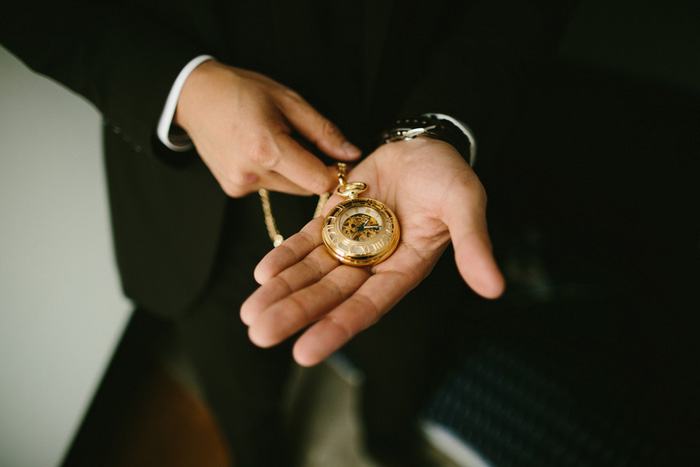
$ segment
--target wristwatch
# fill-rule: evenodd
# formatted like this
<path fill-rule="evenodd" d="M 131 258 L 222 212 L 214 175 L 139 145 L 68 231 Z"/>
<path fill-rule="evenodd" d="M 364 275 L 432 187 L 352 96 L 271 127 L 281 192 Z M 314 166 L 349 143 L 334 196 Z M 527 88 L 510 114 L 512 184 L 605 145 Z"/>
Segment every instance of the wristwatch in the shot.
<path fill-rule="evenodd" d="M 475 157 L 476 147 L 471 138 L 451 121 L 434 115 L 422 115 L 424 116 L 404 118 L 398 120 L 381 134 L 381 143 L 388 143 L 400 141 L 406 141 L 422 136 L 444 141 L 452 145 L 464 158 L 471 166 Z"/>

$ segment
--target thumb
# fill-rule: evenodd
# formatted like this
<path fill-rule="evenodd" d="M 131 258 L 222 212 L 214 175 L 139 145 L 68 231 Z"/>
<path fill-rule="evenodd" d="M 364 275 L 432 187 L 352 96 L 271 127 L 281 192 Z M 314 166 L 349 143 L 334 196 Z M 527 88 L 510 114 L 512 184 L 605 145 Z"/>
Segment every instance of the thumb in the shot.
<path fill-rule="evenodd" d="M 288 99 L 280 109 L 295 129 L 326 154 L 337 159 L 350 161 L 358 159 L 361 155 L 361 150 L 349 142 L 335 124 L 323 116 L 296 93 L 294 97 Z"/>
<path fill-rule="evenodd" d="M 458 209 L 452 210 L 453 214 L 447 223 L 452 240 L 455 254 L 455 260 L 461 275 L 467 284 L 478 294 L 486 298 L 498 298 L 503 292 L 505 288 L 505 280 L 493 256 L 491 242 L 488 234 L 484 202 L 478 202 L 472 209 L 462 210 Z"/>

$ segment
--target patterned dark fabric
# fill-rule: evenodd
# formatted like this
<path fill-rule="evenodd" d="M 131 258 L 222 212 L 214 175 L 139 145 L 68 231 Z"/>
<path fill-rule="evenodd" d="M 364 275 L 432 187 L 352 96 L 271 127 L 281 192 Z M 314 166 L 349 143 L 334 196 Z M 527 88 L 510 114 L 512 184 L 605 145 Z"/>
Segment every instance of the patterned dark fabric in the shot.
<path fill-rule="evenodd" d="M 425 413 L 425 419 L 437 423 L 453 433 L 495 466 L 610 466 L 639 465 L 633 460 L 641 458 L 649 460 L 651 454 L 638 435 L 615 419 L 616 414 L 603 409 L 585 407 L 551 377 L 543 373 L 530 363 L 496 346 L 483 345 L 471 352 L 462 354 L 429 403 Z"/>

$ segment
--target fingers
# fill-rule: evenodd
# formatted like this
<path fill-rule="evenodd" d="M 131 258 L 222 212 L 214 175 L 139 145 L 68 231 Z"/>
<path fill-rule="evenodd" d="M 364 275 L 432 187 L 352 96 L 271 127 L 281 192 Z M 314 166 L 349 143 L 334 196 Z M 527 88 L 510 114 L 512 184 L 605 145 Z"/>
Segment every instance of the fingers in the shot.
<path fill-rule="evenodd" d="M 345 139 L 338 127 L 319 113 L 299 95 L 293 92 L 289 92 L 285 94 L 286 99 L 282 99 L 280 106 L 282 111 L 292 125 L 296 129 L 306 138 L 313 143 L 326 154 L 341 160 L 349 161 L 358 159 L 361 155 L 361 151 Z"/>
<path fill-rule="evenodd" d="M 275 303 L 256 316 L 249 326 L 249 337 L 254 344 L 263 347 L 270 347 L 281 342 L 317 320 L 329 310 L 336 307 L 356 291 L 369 276 L 369 272 L 363 269 L 344 266 L 339 266 L 335 268 L 323 276 L 321 280 L 300 289 Z"/>
<path fill-rule="evenodd" d="M 279 174 L 283 174 L 288 180 L 297 185 L 303 187 L 316 194 L 321 194 L 330 191 L 337 182 L 330 174 L 325 165 L 316 157 L 305 149 L 290 136 L 282 134 L 278 137 L 276 150 L 279 154 L 272 157 L 273 163 L 266 168 Z"/>
<path fill-rule="evenodd" d="M 319 281 L 337 267 L 339 263 L 321 248 L 317 248 L 301 262 L 277 275 L 268 281 L 245 301 L 241 308 L 241 319 L 247 325 L 254 323 L 263 311 L 295 292 Z"/>
<path fill-rule="evenodd" d="M 401 273 L 390 271 L 377 274 L 369 277 L 363 285 L 347 299 L 308 329 L 296 342 L 293 351 L 295 361 L 301 366 L 312 366 L 319 363 L 328 357 L 362 331 L 373 325 L 411 289 L 415 286 L 407 276 Z"/>
<path fill-rule="evenodd" d="M 308 326 L 314 324 L 298 339 L 294 349 L 294 358 L 300 365 L 307 366 L 315 365 L 329 356 L 356 335 L 378 321 L 412 286 L 407 276 L 393 271 L 372 275 L 368 269 L 348 266 L 337 266 L 318 281 L 310 285 L 299 282 L 279 286 L 272 281 L 260 290 L 266 289 L 271 306 L 248 315 L 249 335 L 252 342 L 261 347 L 268 347 L 278 344 Z M 294 286 L 300 286 L 295 292 Z"/>
<path fill-rule="evenodd" d="M 334 179 L 320 160 L 296 142 L 289 134 L 295 129 L 330 156 L 344 160 L 352 160 L 360 157 L 360 150 L 348 143 L 336 126 L 320 114 L 297 93 L 261 74 L 210 61 L 202 64 L 193 71 L 185 82 L 179 98 L 173 122 L 183 128 L 191 138 L 198 152 L 227 195 L 234 197 L 240 197 L 262 188 L 294 194 L 322 194 L 333 187 Z"/>
<path fill-rule="evenodd" d="M 330 256 L 322 246 L 318 246 L 307 257 L 270 279 L 247 300 L 241 312 L 242 319 L 249 327 L 249 337 L 254 344 L 263 347 L 269 347 L 279 343 L 311 325 L 295 344 L 294 357 L 299 364 L 309 366 L 322 361 L 360 332 L 375 323 L 407 293 L 419 283 L 424 273 L 415 273 L 421 266 L 409 267 L 410 274 L 387 268 L 363 268 L 341 265 Z M 294 262 L 297 255 L 290 250 L 277 256 L 280 261 L 273 267 L 268 263 L 266 267 L 272 269 Z M 416 259 L 410 252 L 404 251 L 404 255 Z M 396 257 L 401 264 L 408 259 Z M 264 262 L 274 261 L 271 254 Z"/>
<path fill-rule="evenodd" d="M 248 172 L 235 176 L 228 174 L 219 177 L 216 172 L 212 171 L 225 194 L 233 198 L 237 198 L 242 197 L 257 191 L 262 187 L 272 191 L 294 195 L 303 196 L 308 196 L 314 193 L 292 182 L 283 176 L 279 174 L 272 172 L 266 174 L 262 177 L 252 172 Z"/>
<path fill-rule="evenodd" d="M 268 135 L 261 142 L 246 151 L 250 156 L 242 159 L 233 157 L 225 161 L 224 166 L 219 168 L 216 164 L 207 164 L 225 193 L 231 197 L 237 198 L 264 188 L 273 191 L 297 195 L 321 194 L 330 191 L 337 183 L 335 168 L 325 166 L 317 157 L 307 151 L 287 134 L 280 134 L 276 136 Z"/>
<path fill-rule="evenodd" d="M 289 238 L 277 248 L 269 252 L 260 262 L 256 267 L 254 273 L 255 280 L 263 286 L 270 279 L 303 259 L 317 247 L 321 244 L 321 224 L 323 221 L 320 217 L 311 221 L 298 233 Z M 333 260 L 334 264 L 338 262 Z"/>

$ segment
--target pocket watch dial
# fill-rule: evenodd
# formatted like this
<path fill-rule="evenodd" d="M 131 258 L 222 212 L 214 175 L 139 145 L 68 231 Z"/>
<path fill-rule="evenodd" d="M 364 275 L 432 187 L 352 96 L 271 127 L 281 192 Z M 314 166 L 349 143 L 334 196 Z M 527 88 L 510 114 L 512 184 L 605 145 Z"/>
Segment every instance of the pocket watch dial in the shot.
<path fill-rule="evenodd" d="M 341 202 L 330 212 L 326 218 L 322 233 L 323 240 L 330 252 L 342 262 L 346 264 L 361 266 L 374 264 L 386 258 L 394 251 L 399 241 L 399 224 L 393 212 L 381 202 L 367 198 L 356 198 Z"/>
<path fill-rule="evenodd" d="M 367 214 L 360 213 L 362 214 L 355 214 L 347 218 L 342 224 L 341 231 L 346 238 L 357 241 L 366 241 L 375 237 L 381 228 L 376 218 L 375 218 Z"/>

